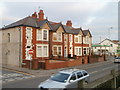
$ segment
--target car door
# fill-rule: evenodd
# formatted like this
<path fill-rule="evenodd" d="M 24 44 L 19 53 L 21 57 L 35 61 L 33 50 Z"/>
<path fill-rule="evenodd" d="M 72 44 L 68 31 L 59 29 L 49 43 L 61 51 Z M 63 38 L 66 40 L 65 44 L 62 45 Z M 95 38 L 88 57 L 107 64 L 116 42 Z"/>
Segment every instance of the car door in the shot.
<path fill-rule="evenodd" d="M 83 69 L 82 73 L 86 82 L 90 82 L 89 81 L 90 77 L 89 79 L 89 74 L 85 71 Z"/>
<path fill-rule="evenodd" d="M 84 79 L 84 77 L 82 73 L 83 72 L 77 72 L 77 78 L 78 80 L 76 81 L 79 81 L 83 79 Z"/>
<path fill-rule="evenodd" d="M 75 73 L 74 73 L 70 76 L 69 83 L 67 86 L 67 88 L 77 88 L 77 78 Z"/>

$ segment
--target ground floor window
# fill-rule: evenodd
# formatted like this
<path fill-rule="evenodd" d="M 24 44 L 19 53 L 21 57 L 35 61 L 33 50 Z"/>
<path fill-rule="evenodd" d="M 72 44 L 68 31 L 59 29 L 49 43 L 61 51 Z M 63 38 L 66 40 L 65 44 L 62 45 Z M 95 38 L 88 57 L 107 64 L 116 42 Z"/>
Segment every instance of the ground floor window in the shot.
<path fill-rule="evenodd" d="M 82 51 L 81 47 L 75 47 L 75 55 L 80 56 L 82 55 Z"/>
<path fill-rule="evenodd" d="M 36 50 L 36 56 L 39 57 L 48 57 L 48 45 L 46 45 L 38 44 Z"/>
<path fill-rule="evenodd" d="M 89 48 L 84 48 L 84 49 L 83 52 L 84 50 L 84 55 L 89 55 Z"/>
<path fill-rule="evenodd" d="M 84 49 L 84 55 L 88 54 L 87 53 L 87 51 L 85 47 Z"/>
<path fill-rule="evenodd" d="M 62 46 L 58 46 L 56 45 L 54 46 L 53 47 L 53 56 L 59 56 L 57 55 L 62 56 Z"/>

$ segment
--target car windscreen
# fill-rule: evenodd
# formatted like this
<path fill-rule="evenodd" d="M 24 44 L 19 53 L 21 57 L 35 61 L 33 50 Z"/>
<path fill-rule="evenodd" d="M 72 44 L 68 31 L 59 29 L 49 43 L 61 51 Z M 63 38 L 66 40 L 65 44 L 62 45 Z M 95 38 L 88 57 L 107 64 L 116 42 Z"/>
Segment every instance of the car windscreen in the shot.
<path fill-rule="evenodd" d="M 65 83 L 70 75 L 69 74 L 59 73 L 50 78 L 51 80 L 61 82 Z"/>
<path fill-rule="evenodd" d="M 120 57 L 116 57 L 115 59 L 120 59 Z"/>

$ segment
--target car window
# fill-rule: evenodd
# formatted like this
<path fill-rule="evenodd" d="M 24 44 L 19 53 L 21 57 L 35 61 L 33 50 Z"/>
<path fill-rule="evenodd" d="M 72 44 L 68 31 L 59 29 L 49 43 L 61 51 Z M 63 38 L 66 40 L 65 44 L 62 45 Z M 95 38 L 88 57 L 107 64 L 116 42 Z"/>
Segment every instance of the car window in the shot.
<path fill-rule="evenodd" d="M 84 76 L 88 75 L 86 71 L 82 71 L 82 72 Z"/>
<path fill-rule="evenodd" d="M 120 59 L 120 57 L 116 57 L 115 59 Z"/>
<path fill-rule="evenodd" d="M 65 83 L 67 80 L 70 74 L 59 73 L 57 74 L 52 77 L 51 76 L 51 80 L 52 80 Z"/>
<path fill-rule="evenodd" d="M 71 80 L 76 80 L 76 76 L 77 75 L 73 74 L 70 79 Z"/>
<path fill-rule="evenodd" d="M 80 72 L 78 72 L 77 75 L 78 79 L 79 78 L 83 77 L 82 73 Z"/>

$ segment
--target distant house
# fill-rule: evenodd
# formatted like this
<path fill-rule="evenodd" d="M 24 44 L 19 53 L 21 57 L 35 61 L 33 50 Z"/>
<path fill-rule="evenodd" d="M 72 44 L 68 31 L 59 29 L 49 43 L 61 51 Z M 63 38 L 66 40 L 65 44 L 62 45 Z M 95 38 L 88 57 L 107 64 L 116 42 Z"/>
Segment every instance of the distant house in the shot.
<path fill-rule="evenodd" d="M 115 55 L 116 54 L 119 42 L 118 40 L 114 40 L 106 39 L 104 40 L 98 44 L 93 44 L 92 47 L 93 53 L 100 54 L 100 53 L 105 54 L 110 54 Z"/>
<path fill-rule="evenodd" d="M 82 30 L 82 28 L 74 28 L 72 25 L 72 24 L 71 20 L 68 20 L 66 24 L 67 25 L 65 25 L 60 22 L 54 22 L 47 20 L 49 19 L 44 19 L 44 14 L 43 10 L 39 10 L 41 11 L 37 14 L 36 12 L 30 16 L 24 18 L 20 20 L 9 25 L 7 25 L 0 30 L 0 31 L 2 34 L 2 41 L 1 45 L 3 46 L 2 51 L 2 58 L 3 62 L 1 63 L 6 64 L 20 66 L 23 62 L 24 61 L 30 60 L 32 61 L 34 60 L 43 61 L 47 59 L 53 59 L 62 58 L 73 57 L 75 56 L 81 58 L 87 55 L 87 56 L 90 55 L 91 52 L 92 36 L 89 30 Z"/>

